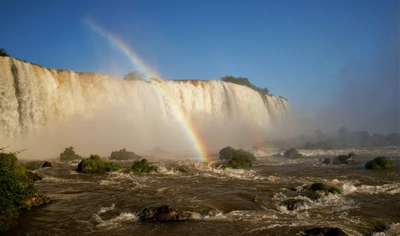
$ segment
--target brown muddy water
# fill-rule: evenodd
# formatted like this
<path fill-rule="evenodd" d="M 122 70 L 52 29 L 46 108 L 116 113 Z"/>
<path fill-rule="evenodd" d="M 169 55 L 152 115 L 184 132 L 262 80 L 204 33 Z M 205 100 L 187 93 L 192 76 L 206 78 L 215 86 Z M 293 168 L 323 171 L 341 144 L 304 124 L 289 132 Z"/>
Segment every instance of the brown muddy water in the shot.
<path fill-rule="evenodd" d="M 222 170 L 216 157 L 214 162 L 204 163 L 191 159 L 176 159 L 148 158 L 150 162 L 158 166 L 159 172 L 150 174 L 134 175 L 127 172 L 133 161 L 118 162 L 126 168 L 122 171 L 98 175 L 83 174 L 75 172 L 78 162 L 62 162 L 55 159 L 51 161 L 54 167 L 40 168 L 42 161 L 25 161 L 28 168 L 44 178 L 34 186 L 51 198 L 52 203 L 23 213 L 20 218 L 20 225 L 5 234 L 8 235 L 50 236 L 57 235 L 210 235 L 302 235 L 305 230 L 316 227 L 338 227 L 349 235 L 400 235 L 400 148 L 387 148 L 382 149 L 336 150 L 324 152 L 302 152 L 307 156 L 300 159 L 288 159 L 281 157 L 269 157 L 261 151 L 257 151 L 258 159 L 251 170 Z M 186 221 L 162 223 L 139 221 L 136 213 L 143 208 L 151 206 L 160 206 L 165 204 L 192 214 L 192 219 Z M 339 186 L 343 189 L 343 195 L 330 195 L 317 200 L 311 200 L 299 194 L 301 190 L 313 183 L 321 181 Z M 366 162 L 380 155 L 387 155 L 397 165 L 394 169 L 382 171 L 374 171 L 363 168 Z M 352 151 L 357 152 L 358 165 L 326 165 L 321 163 L 323 159 L 341 154 L 347 154 Z M 291 212 L 279 203 L 290 197 L 304 200 L 305 204 Z"/>

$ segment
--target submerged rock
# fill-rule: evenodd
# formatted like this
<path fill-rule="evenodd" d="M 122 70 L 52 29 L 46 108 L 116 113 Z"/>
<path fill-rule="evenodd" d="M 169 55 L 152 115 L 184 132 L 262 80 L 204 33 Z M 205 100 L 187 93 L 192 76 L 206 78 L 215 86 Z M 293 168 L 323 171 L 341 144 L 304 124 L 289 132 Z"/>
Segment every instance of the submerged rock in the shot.
<path fill-rule="evenodd" d="M 46 162 L 43 163 L 41 167 L 52 167 L 53 166 L 51 162 L 46 161 Z"/>
<path fill-rule="evenodd" d="M 281 201 L 281 205 L 285 206 L 287 209 L 288 210 L 294 210 L 305 204 L 305 201 L 301 199 L 297 199 L 291 198 L 286 200 L 282 202 Z"/>
<path fill-rule="evenodd" d="M 144 221 L 158 221 L 162 222 L 171 221 L 180 221 L 190 219 L 191 215 L 190 213 L 186 213 L 182 211 L 178 210 L 172 208 L 167 205 L 162 205 L 164 206 L 156 207 L 148 207 L 141 210 L 138 214 L 139 220 Z"/>
<path fill-rule="evenodd" d="M 311 228 L 313 229 L 306 230 L 304 236 L 346 236 L 348 235 L 339 228 Z"/>

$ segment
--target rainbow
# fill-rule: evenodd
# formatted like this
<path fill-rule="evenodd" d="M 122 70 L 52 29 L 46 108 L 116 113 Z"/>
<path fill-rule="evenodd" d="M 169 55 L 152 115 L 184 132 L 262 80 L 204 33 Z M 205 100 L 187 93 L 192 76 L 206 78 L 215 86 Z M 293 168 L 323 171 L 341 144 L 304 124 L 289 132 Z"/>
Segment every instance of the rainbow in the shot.
<path fill-rule="evenodd" d="M 184 114 L 181 110 L 179 106 L 175 103 L 168 91 L 162 86 L 162 82 L 151 80 L 155 87 L 159 89 L 161 93 L 169 103 L 173 111 L 173 113 L 185 131 L 197 153 L 199 158 L 204 162 L 209 162 L 210 158 L 207 154 L 207 150 L 206 146 L 202 140 L 194 124 Z M 116 46 L 119 50 L 127 56 L 137 70 L 141 72 L 147 78 L 160 78 L 157 72 L 153 70 L 144 63 L 133 49 L 126 44 L 126 43 L 116 36 L 102 28 L 89 18 L 85 18 L 84 21 L 92 30 L 100 35 L 109 41 L 112 45 Z"/>

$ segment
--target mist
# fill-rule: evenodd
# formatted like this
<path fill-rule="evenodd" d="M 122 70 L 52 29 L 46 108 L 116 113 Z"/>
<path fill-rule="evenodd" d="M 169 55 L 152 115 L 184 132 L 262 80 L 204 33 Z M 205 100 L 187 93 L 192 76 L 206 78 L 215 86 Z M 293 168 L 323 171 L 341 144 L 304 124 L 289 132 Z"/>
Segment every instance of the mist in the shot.
<path fill-rule="evenodd" d="M 383 134 L 387 134 L 395 132 L 400 132 L 400 84 L 399 39 L 397 36 L 396 40 L 384 40 L 385 44 L 379 44 L 369 60 L 367 58 L 363 61 L 344 55 L 344 59 L 342 65 L 338 70 L 334 78 L 330 78 L 324 83 L 329 83 L 329 92 L 325 97 L 321 97 L 321 101 L 329 100 L 315 108 L 312 115 L 306 113 L 304 107 L 292 107 L 292 116 L 286 127 L 279 128 L 283 136 L 309 135 L 318 129 L 329 135 L 337 135 L 338 130 L 342 127 L 346 127 L 350 131 L 367 131 L 371 134 L 376 133 Z M 315 101 L 308 101 L 312 103 Z M 302 104 L 304 106 L 308 104 Z"/>

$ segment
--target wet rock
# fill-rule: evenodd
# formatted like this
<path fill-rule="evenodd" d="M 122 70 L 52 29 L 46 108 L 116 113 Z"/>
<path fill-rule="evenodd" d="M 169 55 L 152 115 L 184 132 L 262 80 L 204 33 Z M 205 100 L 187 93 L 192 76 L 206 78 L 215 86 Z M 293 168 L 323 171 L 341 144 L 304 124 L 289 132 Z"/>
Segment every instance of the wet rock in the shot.
<path fill-rule="evenodd" d="M 347 155 L 340 155 L 334 158 L 333 160 L 333 164 L 353 164 L 357 163 L 357 162 L 355 158 L 355 154 L 354 153 L 350 153 L 350 154 L 346 156 Z"/>
<path fill-rule="evenodd" d="M 30 207 L 34 206 L 35 207 L 50 203 L 50 199 L 48 198 L 44 195 L 38 192 L 33 195 L 34 196 L 27 197 L 24 199 L 27 205 Z"/>
<path fill-rule="evenodd" d="M 281 205 L 286 207 L 288 211 L 289 210 L 294 210 L 305 204 L 305 201 L 301 199 L 297 199 L 291 198 L 286 200 L 282 202 L 281 201 Z"/>
<path fill-rule="evenodd" d="M 77 171 L 78 172 L 82 173 L 83 172 L 83 168 L 82 165 L 83 161 L 82 160 L 79 164 L 78 162 Z"/>
<path fill-rule="evenodd" d="M 347 234 L 340 229 L 338 228 L 311 228 L 313 229 L 306 230 L 304 236 L 347 236 Z"/>
<path fill-rule="evenodd" d="M 46 161 L 46 162 L 43 163 L 41 167 L 52 167 L 53 166 L 51 162 Z"/>
<path fill-rule="evenodd" d="M 332 162 L 330 158 L 325 158 L 322 162 L 322 163 L 327 164 L 332 164 Z"/>
<path fill-rule="evenodd" d="M 198 206 L 200 207 L 195 207 L 197 208 L 193 210 L 197 213 L 198 213 L 203 216 L 216 216 L 218 212 L 217 209 L 205 206 Z"/>
<path fill-rule="evenodd" d="M 190 213 L 186 213 L 182 211 L 178 210 L 172 208 L 167 205 L 162 205 L 164 206 L 156 207 L 148 207 L 141 210 L 138 214 L 139 219 L 142 221 L 158 221 L 162 222 L 171 221 L 180 221 L 190 219 L 191 215 Z"/>
<path fill-rule="evenodd" d="M 42 180 L 42 177 L 41 177 L 35 173 L 30 171 L 26 171 L 26 174 L 25 172 L 27 179 L 34 181 L 33 182 L 40 180 Z"/>

